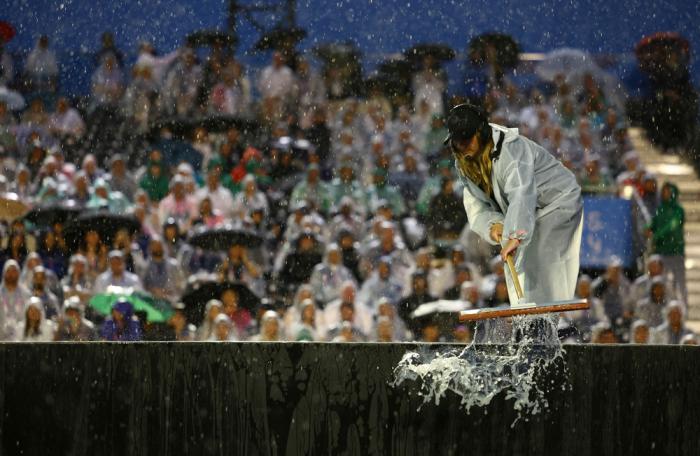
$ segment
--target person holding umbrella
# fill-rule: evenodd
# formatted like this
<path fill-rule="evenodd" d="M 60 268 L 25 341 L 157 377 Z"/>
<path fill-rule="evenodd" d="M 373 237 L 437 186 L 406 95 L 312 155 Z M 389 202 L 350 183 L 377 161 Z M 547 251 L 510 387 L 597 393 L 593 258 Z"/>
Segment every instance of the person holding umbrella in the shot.
<path fill-rule="evenodd" d="M 219 274 L 222 281 L 242 282 L 258 295 L 260 295 L 264 292 L 265 286 L 262 276 L 262 268 L 249 258 L 247 249 L 242 242 L 235 242 L 228 250 L 227 255 L 219 267 Z"/>
<path fill-rule="evenodd" d="M 100 330 L 100 339 L 108 341 L 138 341 L 142 339 L 142 332 L 140 322 L 135 318 L 133 306 L 126 298 L 121 298 L 112 305 L 111 317 L 104 322 Z"/>
<path fill-rule="evenodd" d="M 582 232 L 583 210 L 580 188 L 574 175 L 540 145 L 518 134 L 517 130 L 490 123 L 483 110 L 471 104 L 461 104 L 451 109 L 448 118 L 449 134 L 445 141 L 452 151 L 458 172 L 464 184 L 464 203 L 471 229 L 492 245 L 501 245 L 500 257 L 504 261 L 512 254 L 527 302 L 548 302 L 573 298 L 579 267 L 579 255 Z M 508 292 L 511 304 L 519 302 L 512 279 L 508 274 L 507 278 Z"/>

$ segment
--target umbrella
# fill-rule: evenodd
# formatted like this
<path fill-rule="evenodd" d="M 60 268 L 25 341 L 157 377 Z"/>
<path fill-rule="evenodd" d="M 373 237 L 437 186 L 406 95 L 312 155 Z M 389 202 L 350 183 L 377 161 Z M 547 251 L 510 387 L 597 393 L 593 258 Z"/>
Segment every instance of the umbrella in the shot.
<path fill-rule="evenodd" d="M 0 44 L 4 44 L 8 42 L 15 36 L 16 32 L 15 28 L 8 22 L 4 21 L 0 21 Z"/>
<path fill-rule="evenodd" d="M 77 204 L 74 200 L 68 200 L 60 204 L 48 205 L 34 207 L 24 216 L 24 220 L 30 222 L 34 225 L 40 227 L 48 227 L 58 223 L 64 224 L 78 217 L 81 211 Z"/>
<path fill-rule="evenodd" d="M 225 46 L 234 46 L 238 40 L 235 37 L 227 33 L 217 30 L 201 30 L 190 33 L 186 38 L 187 44 L 191 47 L 202 47 Z"/>
<path fill-rule="evenodd" d="M 13 90 L 11 90 L 4 86 L 0 86 L 0 102 L 4 103 L 10 111 L 15 111 L 23 109 L 26 105 L 25 99 L 23 97 L 20 93 Z"/>
<path fill-rule="evenodd" d="M 329 64 L 342 64 L 351 61 L 357 61 L 361 54 L 357 47 L 351 43 L 329 43 L 314 47 L 313 52 L 317 57 Z"/>
<path fill-rule="evenodd" d="M 189 239 L 188 243 L 193 246 L 208 250 L 226 250 L 233 245 L 237 244 L 253 248 L 260 246 L 263 241 L 261 236 L 253 231 L 242 228 L 236 228 L 229 225 L 226 225 L 220 228 L 210 229 L 204 227 L 196 230 L 194 234 Z"/>
<path fill-rule="evenodd" d="M 195 128 L 202 127 L 211 132 L 222 132 L 227 130 L 232 127 L 236 127 L 243 134 L 250 134 L 256 132 L 259 127 L 258 123 L 254 121 L 240 117 L 223 115 L 214 115 L 216 116 L 196 117 L 192 118 L 172 117 L 155 122 L 152 131 L 156 135 L 161 129 L 166 128 L 176 135 L 186 137 L 190 137 L 192 132 Z"/>
<path fill-rule="evenodd" d="M 431 56 L 436 60 L 443 62 L 454 60 L 456 54 L 453 49 L 446 45 L 438 43 L 425 43 L 414 46 L 403 53 L 407 58 L 418 61 L 421 61 L 424 57 Z"/>
<path fill-rule="evenodd" d="M 0 195 L 0 219 L 8 221 L 12 221 L 22 216 L 27 212 L 28 208 L 20 199 L 16 193 L 4 193 Z"/>
<path fill-rule="evenodd" d="M 117 232 L 123 229 L 128 231 L 132 234 L 140 230 L 141 225 L 138 219 L 131 215 L 120 215 L 111 213 L 107 211 L 97 211 L 83 214 L 70 222 L 65 229 L 65 236 L 67 244 L 71 247 L 71 250 L 76 250 L 82 241 L 85 234 L 89 231 L 94 230 L 98 232 L 101 238 L 107 245 L 111 245 L 111 241 Z"/>
<path fill-rule="evenodd" d="M 296 44 L 302 40 L 307 36 L 307 32 L 303 29 L 296 27 L 286 28 L 278 27 L 264 34 L 255 45 L 254 49 L 258 51 L 263 51 L 272 49 L 281 50 L 292 49 Z"/>
<path fill-rule="evenodd" d="M 98 313 L 105 316 L 110 314 L 113 304 L 121 298 L 124 298 L 132 304 L 135 311 L 145 311 L 149 322 L 158 323 L 166 322 L 174 312 L 169 302 L 154 297 L 148 293 L 135 291 L 119 287 L 109 287 L 106 293 L 94 295 L 88 302 L 88 306 Z"/>
<path fill-rule="evenodd" d="M 676 32 L 658 32 L 651 35 L 644 36 L 635 46 L 635 53 L 638 55 L 642 54 L 657 46 L 662 47 L 668 50 L 672 50 L 679 51 L 684 54 L 688 54 L 690 51 L 690 45 L 687 39 L 686 39 Z"/>
<path fill-rule="evenodd" d="M 495 58 L 502 68 L 514 68 L 519 62 L 519 56 L 520 48 L 516 41 L 510 35 L 498 33 L 487 33 L 478 36 L 472 39 L 469 44 L 469 54 L 472 61 L 476 66 L 481 66 L 487 63 L 487 49 L 491 48 L 495 49 L 496 54 Z"/>
<path fill-rule="evenodd" d="M 587 52 L 581 50 L 569 48 L 560 48 L 546 54 L 542 61 L 538 63 L 535 69 L 535 73 L 544 80 L 548 81 L 552 81 L 559 75 L 563 75 L 568 83 L 576 83 L 581 76 L 586 73 L 590 73 L 594 75 L 600 74 L 602 71 L 593 59 L 592 55 Z"/>
<path fill-rule="evenodd" d="M 244 283 L 236 282 L 227 282 L 208 281 L 191 284 L 183 295 L 181 300 L 185 305 L 185 313 L 189 322 L 196 325 L 200 325 L 204 317 L 204 312 L 207 302 L 212 299 L 220 299 L 224 291 L 231 289 L 237 293 L 239 307 L 254 312 L 259 304 L 260 300 Z"/>

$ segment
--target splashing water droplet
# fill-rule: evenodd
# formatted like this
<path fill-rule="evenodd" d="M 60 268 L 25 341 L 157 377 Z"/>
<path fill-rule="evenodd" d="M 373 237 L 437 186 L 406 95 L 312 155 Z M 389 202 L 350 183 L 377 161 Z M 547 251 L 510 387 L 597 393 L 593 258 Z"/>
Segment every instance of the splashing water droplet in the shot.
<path fill-rule="evenodd" d="M 398 385 L 406 381 L 417 381 L 421 383 L 421 393 L 425 403 L 433 402 L 437 404 L 450 391 L 461 397 L 461 405 L 467 412 L 473 407 L 487 406 L 494 397 L 503 392 L 508 400 L 513 400 L 513 406 L 518 415 L 516 421 L 528 414 L 537 414 L 548 406 L 543 385 L 537 383 L 540 374 L 553 367 L 557 359 L 563 357 L 563 350 L 556 331 L 557 316 L 541 317 L 516 317 L 512 319 L 512 333 L 518 342 L 507 344 L 494 344 L 495 337 L 485 337 L 486 343 L 473 343 L 461 350 L 446 350 L 428 353 L 409 352 L 405 354 L 395 369 L 393 385 Z"/>

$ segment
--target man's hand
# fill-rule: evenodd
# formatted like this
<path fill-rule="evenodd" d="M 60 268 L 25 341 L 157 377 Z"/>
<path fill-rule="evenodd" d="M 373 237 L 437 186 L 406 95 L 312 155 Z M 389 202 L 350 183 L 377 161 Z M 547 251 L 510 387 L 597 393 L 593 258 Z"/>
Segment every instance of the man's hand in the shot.
<path fill-rule="evenodd" d="M 503 228 L 503 224 L 501 223 L 494 223 L 490 228 L 490 238 L 495 242 L 500 243 L 502 239 Z"/>
<path fill-rule="evenodd" d="M 509 239 L 505 246 L 502 249 L 500 254 L 503 261 L 505 262 L 508 256 L 516 250 L 520 243 L 521 242 L 517 239 Z"/>

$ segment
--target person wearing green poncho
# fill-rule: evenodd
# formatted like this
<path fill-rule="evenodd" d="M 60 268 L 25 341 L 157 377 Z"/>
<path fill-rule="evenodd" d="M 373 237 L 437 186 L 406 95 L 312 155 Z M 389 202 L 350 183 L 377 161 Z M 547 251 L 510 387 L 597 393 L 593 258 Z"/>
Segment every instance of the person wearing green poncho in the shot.
<path fill-rule="evenodd" d="M 663 264 L 672 272 L 674 280 L 674 287 L 679 290 L 679 294 L 687 306 L 687 292 L 685 272 L 685 254 L 684 231 L 685 213 L 678 201 L 679 191 L 677 185 L 667 182 L 663 186 L 661 192 L 661 202 L 648 228 L 647 234 L 652 238 L 654 252 L 662 256 Z"/>
<path fill-rule="evenodd" d="M 130 207 L 130 203 L 121 192 L 116 192 L 112 191 L 108 183 L 103 178 L 98 178 L 94 183 L 91 196 L 86 205 L 86 208 L 91 209 L 106 209 L 115 214 L 125 214 Z"/>
<path fill-rule="evenodd" d="M 313 204 L 314 208 L 320 212 L 327 213 L 331 207 L 332 197 L 331 191 L 328 184 L 320 180 L 320 171 L 318 165 L 314 164 L 310 164 L 307 169 L 307 174 L 306 178 L 297 184 L 292 191 L 289 202 L 291 206 L 295 206 L 305 201 Z"/>
<path fill-rule="evenodd" d="M 430 202 L 440 191 L 442 178 L 453 178 L 452 167 L 452 161 L 448 159 L 443 159 L 437 163 L 437 172 L 433 172 L 426 180 L 419 193 L 416 204 L 416 211 L 421 216 L 427 216 L 430 208 Z M 460 181 L 455 181 L 455 192 L 460 195 L 462 194 L 462 185 Z"/>
<path fill-rule="evenodd" d="M 168 194 L 169 190 L 169 180 L 166 174 L 166 170 L 161 161 L 150 160 L 148 163 L 146 172 L 139 182 L 139 187 L 144 190 L 152 201 L 158 202 Z"/>
<path fill-rule="evenodd" d="M 390 206 L 395 216 L 400 217 L 406 212 L 406 206 L 404 200 L 397 187 L 387 183 L 387 178 L 388 174 L 386 170 L 378 167 L 373 172 L 373 184 L 368 187 L 367 194 L 367 198 L 369 209 L 374 214 L 379 207 L 380 201 L 385 200 Z"/>

